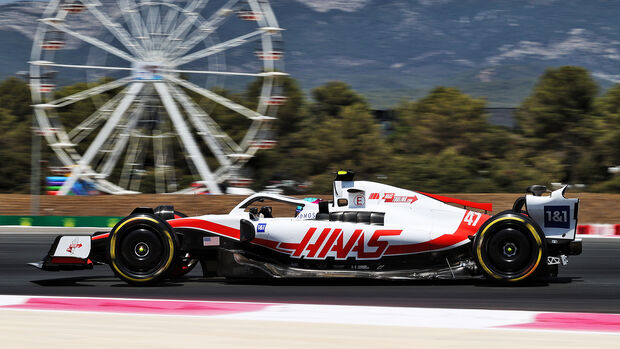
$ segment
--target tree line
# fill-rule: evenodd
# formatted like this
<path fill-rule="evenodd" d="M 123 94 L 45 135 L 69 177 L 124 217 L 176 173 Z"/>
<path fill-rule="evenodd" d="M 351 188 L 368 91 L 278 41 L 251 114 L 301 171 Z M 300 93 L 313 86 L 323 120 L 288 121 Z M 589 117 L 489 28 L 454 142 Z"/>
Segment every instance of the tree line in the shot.
<path fill-rule="evenodd" d="M 274 179 L 289 179 L 312 182 L 309 193 L 330 193 L 334 173 L 339 169 L 356 170 L 357 177 L 428 192 L 521 192 L 531 184 L 549 185 L 554 182 L 585 185 L 585 190 L 599 192 L 620 192 L 620 177 L 608 172 L 608 168 L 620 165 L 620 84 L 602 92 L 587 70 L 573 65 L 549 69 L 541 76 L 529 95 L 517 108 L 515 129 L 491 124 L 485 111 L 487 101 L 469 96 L 452 87 L 436 87 L 424 97 L 415 101 L 404 100 L 396 106 L 391 130 L 387 133 L 374 117 L 371 107 L 364 97 L 344 82 L 334 81 L 313 89 L 307 97 L 293 78 L 284 78 L 283 89 L 288 99 L 280 108 L 274 125 L 278 141 L 276 148 L 259 152 L 248 164 L 258 190 Z M 30 172 L 30 102 L 27 84 L 17 78 L 9 78 L 0 83 L 0 161 L 0 192 L 27 192 Z M 240 139 L 247 126 L 233 113 L 222 107 L 214 107 L 210 114 L 233 138 Z M 242 93 L 235 94 L 222 90 L 217 92 L 248 106 L 255 106 L 262 82 L 256 80 Z M 73 123 L 86 117 L 94 108 L 82 103 L 60 115 L 63 123 Z M 75 85 L 61 89 L 58 94 L 67 95 L 86 87 Z M 178 177 L 190 181 L 190 176 L 179 169 Z M 207 102 L 192 95 L 201 105 Z"/>
<path fill-rule="evenodd" d="M 382 133 L 363 97 L 343 82 L 330 82 L 311 91 L 311 100 L 305 100 L 293 110 L 287 110 L 279 115 L 279 147 L 260 154 L 250 163 L 256 168 L 259 180 L 264 181 L 278 174 L 313 181 L 313 192 L 329 192 L 334 170 L 342 168 L 356 170 L 361 178 L 374 179 L 378 177 L 385 183 L 432 192 L 521 192 L 531 184 L 549 185 L 553 183 L 584 184 L 587 191 L 620 192 L 620 177 L 608 172 L 609 167 L 620 165 L 620 84 L 602 93 L 588 71 L 579 67 L 566 66 L 549 69 L 541 76 L 530 94 L 519 106 L 516 113 L 516 128 L 512 129 L 491 124 L 485 111 L 487 101 L 469 96 L 454 88 L 438 86 L 418 101 L 403 101 L 396 107 L 392 133 Z M 293 83 L 288 90 L 294 94 L 300 94 Z"/>

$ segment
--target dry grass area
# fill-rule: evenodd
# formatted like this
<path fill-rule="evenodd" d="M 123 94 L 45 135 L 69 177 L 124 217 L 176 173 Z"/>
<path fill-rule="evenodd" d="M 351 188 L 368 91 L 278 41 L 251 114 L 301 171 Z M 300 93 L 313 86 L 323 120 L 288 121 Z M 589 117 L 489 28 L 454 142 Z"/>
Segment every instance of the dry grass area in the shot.
<path fill-rule="evenodd" d="M 137 195 L 109 196 L 105 195 L 88 197 L 67 196 L 63 197 L 49 196 L 40 196 L 41 215 L 104 216 L 123 216 L 129 214 L 135 207 L 142 206 L 153 207 L 163 204 L 174 205 L 176 209 L 189 215 L 197 215 L 211 213 L 226 213 L 244 198 L 243 196 L 174 195 L 141 194 Z M 577 197 L 581 198 L 579 223 L 620 223 L 620 194 L 570 193 L 569 197 Z M 491 193 L 493 194 L 442 194 L 448 196 L 478 202 L 493 202 L 495 213 L 511 208 L 514 200 L 523 194 Z M 19 194 L 2 194 L 0 198 L 0 215 L 30 215 L 30 196 Z M 276 216 L 285 211 L 290 212 L 290 208 L 279 207 L 273 205 Z M 322 198 L 330 199 L 329 195 Z"/>

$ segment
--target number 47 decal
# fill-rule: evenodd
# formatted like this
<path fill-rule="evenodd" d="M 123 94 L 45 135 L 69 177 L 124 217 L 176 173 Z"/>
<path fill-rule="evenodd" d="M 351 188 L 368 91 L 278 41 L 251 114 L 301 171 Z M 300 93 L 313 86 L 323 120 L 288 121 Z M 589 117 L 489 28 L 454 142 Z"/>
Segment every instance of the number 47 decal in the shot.
<path fill-rule="evenodd" d="M 464 222 L 471 226 L 476 226 L 478 222 L 481 217 L 481 213 L 476 212 L 472 211 L 468 211 L 464 219 Z"/>

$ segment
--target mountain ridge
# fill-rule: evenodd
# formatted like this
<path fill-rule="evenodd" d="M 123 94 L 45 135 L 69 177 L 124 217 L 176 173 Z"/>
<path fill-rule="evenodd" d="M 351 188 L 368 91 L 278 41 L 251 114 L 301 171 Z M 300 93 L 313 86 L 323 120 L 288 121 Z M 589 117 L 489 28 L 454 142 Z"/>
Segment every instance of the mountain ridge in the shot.
<path fill-rule="evenodd" d="M 620 12 L 620 3 L 600 0 L 531 0 L 519 2 L 504 0 L 491 2 L 484 0 L 455 1 L 451 0 L 384 1 L 376 0 L 272 0 L 271 4 L 281 27 L 285 28 L 284 37 L 286 70 L 307 90 L 334 79 L 343 80 L 368 97 L 373 106 L 379 108 L 389 107 L 403 99 L 419 98 L 436 85 L 453 86 L 477 97 L 486 98 L 493 107 L 517 106 L 530 91 L 539 75 L 548 67 L 564 65 L 578 65 L 590 70 L 604 89 L 620 80 L 620 25 L 614 16 Z M 0 6 L 0 46 L 15 48 L 0 53 L 0 76 L 4 77 L 27 68 L 29 45 L 26 41 L 31 39 L 45 4 L 40 2 L 15 2 Z M 86 25 L 81 30 L 95 30 Z M 71 46 L 80 52 L 80 46 Z"/>

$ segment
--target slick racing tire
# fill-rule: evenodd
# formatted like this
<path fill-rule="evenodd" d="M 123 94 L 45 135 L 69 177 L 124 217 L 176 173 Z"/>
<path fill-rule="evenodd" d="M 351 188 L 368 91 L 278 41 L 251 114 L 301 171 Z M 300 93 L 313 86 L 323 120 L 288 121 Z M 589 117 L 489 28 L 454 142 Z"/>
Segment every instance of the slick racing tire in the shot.
<path fill-rule="evenodd" d="M 135 285 L 152 285 L 167 277 L 171 271 L 175 270 L 178 259 L 179 242 L 171 226 L 164 220 L 157 216 L 149 214 L 137 214 L 128 216 L 122 220 L 113 228 L 109 238 L 108 255 L 111 267 L 116 275 L 125 282 Z"/>
<path fill-rule="evenodd" d="M 513 282 L 523 281 L 533 276 L 546 265 L 546 246 L 544 236 L 535 222 L 525 215 L 509 211 L 505 211 L 494 216 L 484 223 L 475 237 L 473 247 L 476 260 L 484 275 L 492 279 L 500 281 Z"/>

